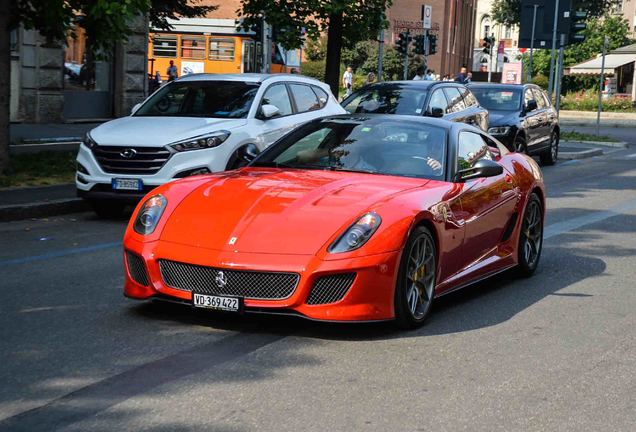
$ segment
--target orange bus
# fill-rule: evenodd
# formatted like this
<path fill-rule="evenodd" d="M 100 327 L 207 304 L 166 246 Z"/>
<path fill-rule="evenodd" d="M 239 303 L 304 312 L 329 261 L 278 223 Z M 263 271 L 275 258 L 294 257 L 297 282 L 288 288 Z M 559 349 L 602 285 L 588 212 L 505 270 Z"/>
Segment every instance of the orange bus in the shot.
<path fill-rule="evenodd" d="M 193 18 L 170 21 L 173 28 L 170 32 L 151 32 L 149 36 L 148 59 L 148 72 L 153 76 L 159 70 L 163 81 L 168 79 L 167 70 L 172 60 L 180 76 L 191 73 L 237 73 L 260 72 L 262 65 L 262 44 L 255 33 L 239 31 L 233 19 L 217 19 Z M 280 45 L 272 44 L 271 73 L 288 73 L 295 69 L 299 73 L 300 67 L 298 50 L 284 51 Z"/>

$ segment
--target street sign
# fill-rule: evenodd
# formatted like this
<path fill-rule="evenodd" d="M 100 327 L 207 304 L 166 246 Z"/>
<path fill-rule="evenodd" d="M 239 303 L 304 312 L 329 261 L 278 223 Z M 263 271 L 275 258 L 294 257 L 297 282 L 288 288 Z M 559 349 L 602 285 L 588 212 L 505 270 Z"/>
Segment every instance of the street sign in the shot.
<path fill-rule="evenodd" d="M 421 16 L 422 21 L 423 25 L 423 29 L 427 29 L 428 30 L 432 28 L 432 6 L 430 5 L 422 5 Z"/>

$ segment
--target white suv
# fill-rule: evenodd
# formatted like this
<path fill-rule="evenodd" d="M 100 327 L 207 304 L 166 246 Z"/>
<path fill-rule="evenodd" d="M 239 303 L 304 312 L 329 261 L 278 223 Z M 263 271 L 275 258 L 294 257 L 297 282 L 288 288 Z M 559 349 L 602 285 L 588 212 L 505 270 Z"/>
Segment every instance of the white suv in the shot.
<path fill-rule="evenodd" d="M 183 77 L 159 89 L 141 104 L 134 107 L 132 115 L 102 124 L 88 133 L 78 152 L 76 183 L 78 195 L 88 200 L 99 215 L 108 216 L 119 214 L 128 202 L 137 200 L 154 187 L 178 178 L 199 174 L 237 168 L 247 164 L 255 156 L 295 126 L 322 116 L 346 113 L 331 93 L 327 85 L 319 81 L 298 75 L 235 74 L 231 75 L 196 74 Z"/>

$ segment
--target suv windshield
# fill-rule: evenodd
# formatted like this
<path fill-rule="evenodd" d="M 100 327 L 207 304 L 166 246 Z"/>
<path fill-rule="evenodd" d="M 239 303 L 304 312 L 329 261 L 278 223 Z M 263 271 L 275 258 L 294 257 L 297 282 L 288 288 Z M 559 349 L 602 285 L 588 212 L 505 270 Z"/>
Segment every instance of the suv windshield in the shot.
<path fill-rule="evenodd" d="M 231 81 L 189 81 L 185 82 L 175 82 L 165 86 L 152 95 L 133 116 L 161 116 L 184 117 L 231 118 L 246 118 L 259 87 L 258 83 Z"/>
<path fill-rule="evenodd" d="M 521 102 L 521 91 L 518 89 L 510 89 L 475 87 L 470 87 L 470 89 L 476 97 L 482 106 L 489 110 L 510 111 L 516 111 L 520 110 Z"/>
<path fill-rule="evenodd" d="M 386 85 L 381 85 L 364 88 L 353 94 L 343 101 L 342 105 L 350 114 L 359 113 L 394 114 L 411 115 L 423 115 L 423 107 L 427 94 L 427 90 L 413 86 L 408 86 L 392 84 Z"/>
<path fill-rule="evenodd" d="M 446 161 L 446 131 L 442 128 L 421 123 L 390 120 L 379 118 L 354 118 L 350 119 L 327 119 L 310 123 L 301 127 L 265 152 L 253 162 L 253 166 L 359 172 L 436 179 L 444 179 Z"/>

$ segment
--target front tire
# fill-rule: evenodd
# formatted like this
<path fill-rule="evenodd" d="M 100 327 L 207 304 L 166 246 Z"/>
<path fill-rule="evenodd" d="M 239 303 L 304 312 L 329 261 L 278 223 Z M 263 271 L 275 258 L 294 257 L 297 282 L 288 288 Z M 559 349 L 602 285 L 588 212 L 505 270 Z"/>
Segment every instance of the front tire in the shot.
<path fill-rule="evenodd" d="M 396 284 L 394 303 L 396 325 L 402 329 L 413 329 L 422 325 L 430 312 L 434 298 L 436 282 L 437 258 L 435 242 L 430 230 L 423 226 L 418 226 L 409 238 L 403 252 Z"/>
<path fill-rule="evenodd" d="M 514 140 L 513 145 L 513 151 L 519 153 L 526 153 L 526 148 L 527 144 L 525 139 L 522 135 L 517 135 Z"/>
<path fill-rule="evenodd" d="M 536 193 L 532 193 L 529 198 L 523 216 L 518 246 L 518 273 L 523 277 L 530 277 L 536 270 L 541 255 L 543 242 L 543 210 L 541 202 Z"/>

